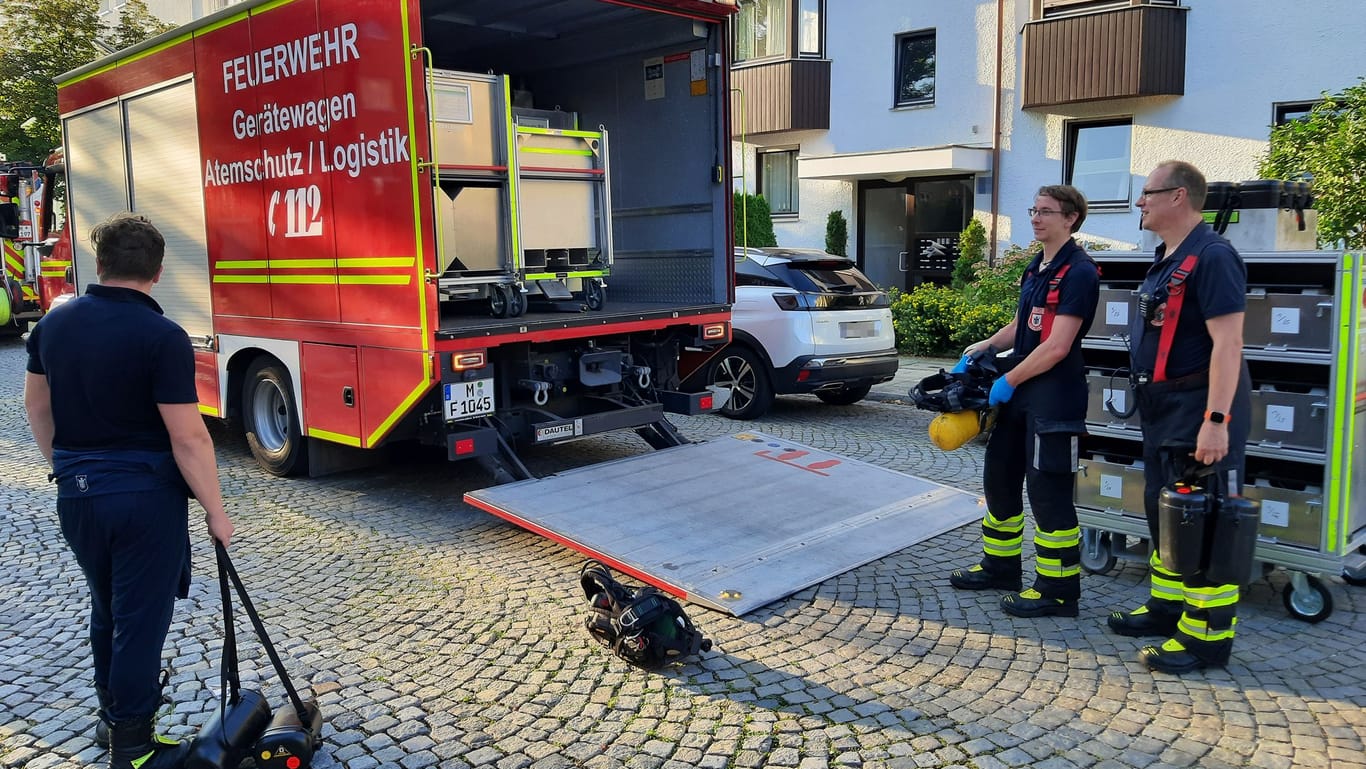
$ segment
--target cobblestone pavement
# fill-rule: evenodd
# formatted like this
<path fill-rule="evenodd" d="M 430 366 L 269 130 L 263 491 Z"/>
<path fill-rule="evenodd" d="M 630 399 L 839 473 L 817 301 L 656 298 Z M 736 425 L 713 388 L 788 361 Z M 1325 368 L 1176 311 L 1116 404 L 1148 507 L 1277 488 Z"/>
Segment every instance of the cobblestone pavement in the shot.
<path fill-rule="evenodd" d="M 946 572 L 975 558 L 976 533 L 971 525 L 839 576 L 740 619 L 695 609 L 694 618 L 717 645 L 701 658 L 654 675 L 632 669 L 594 644 L 579 625 L 578 555 L 460 503 L 462 493 L 488 483 L 475 468 L 416 455 L 377 469 L 313 480 L 276 480 L 256 470 L 240 436 L 215 428 L 225 487 L 238 527 L 235 558 L 298 681 L 309 683 L 327 716 L 326 745 L 316 767 L 633 767 L 1048 767 L 1366 767 L 1366 591 L 1329 579 L 1336 612 L 1317 626 L 1291 620 L 1281 605 L 1284 572 L 1252 585 L 1244 600 L 1238 642 L 1229 669 L 1181 678 L 1150 673 L 1136 660 L 1137 641 L 1102 632 L 1104 615 L 1143 597 L 1145 569 L 1135 563 L 1086 580 L 1079 619 L 1014 620 L 996 609 L 997 594 L 958 593 L 946 585 Z M 17 339 L 0 341 L 0 472 L 4 489 L 0 529 L 0 767 L 60 768 L 99 765 L 104 756 L 90 741 L 95 699 L 89 679 L 84 585 L 56 527 L 52 490 L 24 422 L 21 397 L 23 356 Z M 925 439 L 928 417 L 893 401 L 832 408 L 804 396 L 784 399 L 753 429 L 977 491 L 980 445 L 941 454 Z M 211 551 L 201 522 L 194 520 L 194 581 L 190 600 L 180 602 L 167 646 L 174 706 L 160 721 L 172 734 L 188 738 L 214 709 L 220 635 Z M 531 456 L 539 472 L 641 452 L 644 446 L 632 437 L 587 441 Z M 279 705 L 282 695 L 258 646 L 247 644 L 243 674 Z M 678 420 L 690 437 L 718 436 L 737 431 L 736 424 L 709 417 Z M 879 389 L 884 399 L 905 391 L 899 382 Z"/>

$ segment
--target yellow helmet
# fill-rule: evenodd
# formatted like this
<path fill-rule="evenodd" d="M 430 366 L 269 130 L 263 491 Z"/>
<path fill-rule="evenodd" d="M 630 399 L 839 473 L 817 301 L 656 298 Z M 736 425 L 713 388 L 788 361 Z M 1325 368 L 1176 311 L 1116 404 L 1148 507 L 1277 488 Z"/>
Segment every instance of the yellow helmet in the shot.
<path fill-rule="evenodd" d="M 974 410 L 964 410 L 956 412 L 939 414 L 931 422 L 928 429 L 930 438 L 937 447 L 945 451 L 952 451 L 962 446 L 980 433 L 984 426 L 980 413 Z"/>

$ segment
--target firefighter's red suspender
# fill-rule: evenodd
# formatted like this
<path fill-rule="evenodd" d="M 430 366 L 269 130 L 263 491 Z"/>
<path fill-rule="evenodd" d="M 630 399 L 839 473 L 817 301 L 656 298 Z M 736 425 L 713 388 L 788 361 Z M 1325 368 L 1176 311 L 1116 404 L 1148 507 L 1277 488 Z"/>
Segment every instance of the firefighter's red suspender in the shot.
<path fill-rule="evenodd" d="M 1157 382 L 1165 381 L 1167 363 L 1184 299 L 1184 283 L 1195 267 L 1198 260 L 1197 255 L 1193 254 L 1187 256 L 1171 276 L 1167 285 L 1168 293 L 1158 345 L 1152 381 Z"/>
<path fill-rule="evenodd" d="M 1060 290 L 1061 282 L 1072 264 L 1063 264 L 1055 273 L 1049 281 L 1041 327 L 1040 344 L 1049 337 L 1054 319 L 1057 313 L 1057 308 L 1060 303 Z"/>

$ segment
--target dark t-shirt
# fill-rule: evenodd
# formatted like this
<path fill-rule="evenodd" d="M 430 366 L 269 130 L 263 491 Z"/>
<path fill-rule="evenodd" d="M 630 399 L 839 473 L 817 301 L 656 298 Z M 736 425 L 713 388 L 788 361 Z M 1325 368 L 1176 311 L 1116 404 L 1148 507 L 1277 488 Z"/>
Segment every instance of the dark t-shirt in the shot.
<path fill-rule="evenodd" d="M 1082 318 L 1081 326 L 1066 357 L 1048 371 L 1025 382 L 1021 386 L 1040 393 L 1047 387 L 1047 399 L 1058 401 L 1057 405 L 1065 411 L 1064 404 L 1078 406 L 1084 415 L 1086 398 L 1085 369 L 1081 346 L 1082 340 L 1092 324 L 1099 297 L 1099 271 L 1093 260 L 1074 240 L 1069 239 L 1055 257 L 1049 269 L 1039 274 L 1042 255 L 1036 256 L 1023 275 L 1020 299 L 1017 306 L 1016 329 L 1013 357 L 1021 360 L 1042 343 L 1042 323 L 1050 282 L 1065 265 L 1067 269 L 1058 286 L 1059 294 L 1056 314 Z"/>
<path fill-rule="evenodd" d="M 1185 294 L 1167 360 L 1166 375 L 1169 380 L 1205 371 L 1209 366 L 1213 344 L 1206 325 L 1208 319 L 1246 310 L 1246 267 L 1234 247 L 1207 224 L 1200 223 L 1177 248 L 1167 251 L 1163 245 L 1157 248 L 1154 261 L 1140 289 L 1140 293 L 1150 293 L 1165 319 L 1168 286 L 1172 276 L 1188 255 L 1196 254 L 1197 264 L 1183 284 Z M 1154 372 L 1162 327 L 1134 313 L 1129 335 L 1133 341 L 1131 361 L 1135 372 Z"/>
<path fill-rule="evenodd" d="M 49 312 L 34 326 L 28 341 L 28 372 L 47 376 L 55 427 L 54 448 L 75 451 L 90 451 L 123 449 L 170 450 L 170 439 L 157 404 L 197 403 L 193 349 L 184 330 L 165 317 L 155 300 L 137 290 L 90 284 L 85 295 Z"/>

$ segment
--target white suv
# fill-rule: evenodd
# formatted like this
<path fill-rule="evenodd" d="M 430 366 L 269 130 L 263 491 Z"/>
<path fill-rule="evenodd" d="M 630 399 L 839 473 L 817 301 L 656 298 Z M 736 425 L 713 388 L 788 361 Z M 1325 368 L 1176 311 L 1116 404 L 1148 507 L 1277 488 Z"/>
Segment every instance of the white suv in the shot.
<path fill-rule="evenodd" d="M 813 249 L 775 248 L 736 249 L 736 297 L 733 309 L 733 341 L 714 358 L 707 370 L 708 383 L 729 390 L 731 396 L 719 412 L 734 419 L 752 419 L 766 414 L 777 394 L 813 393 L 828 404 L 849 405 L 866 398 L 873 385 L 890 380 L 898 368 L 889 298 L 863 275 L 850 259 Z"/>

